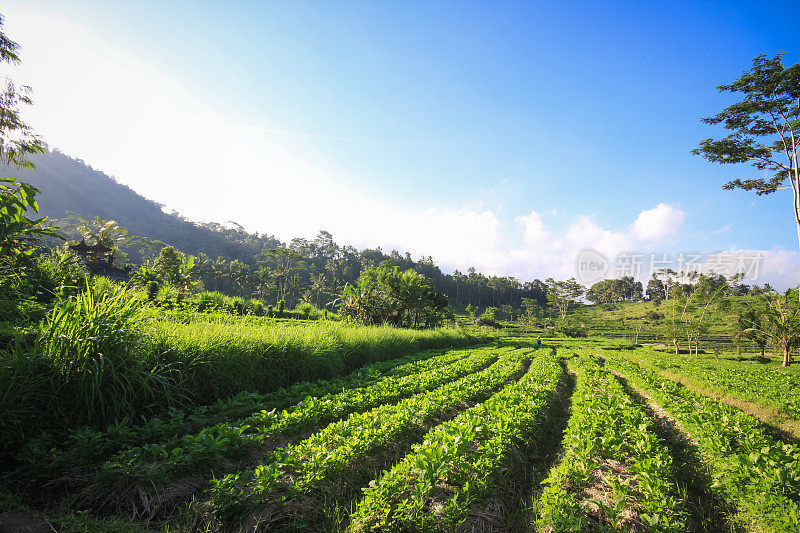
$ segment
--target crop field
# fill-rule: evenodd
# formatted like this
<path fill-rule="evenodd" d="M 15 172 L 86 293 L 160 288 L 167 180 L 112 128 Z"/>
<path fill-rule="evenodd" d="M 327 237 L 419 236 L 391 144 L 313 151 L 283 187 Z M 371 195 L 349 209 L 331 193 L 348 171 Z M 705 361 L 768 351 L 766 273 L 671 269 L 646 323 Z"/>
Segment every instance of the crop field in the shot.
<path fill-rule="evenodd" d="M 61 443 L 32 439 L 20 453 L 14 479 L 35 509 L 57 504 L 58 523 L 67 530 L 94 531 L 420 531 L 800 531 L 800 451 L 795 440 L 744 411 L 666 377 L 684 373 L 707 385 L 762 402 L 796 418 L 796 372 L 767 365 L 671 356 L 646 348 L 627 349 L 567 340 L 537 349 L 533 340 L 519 337 L 466 348 L 429 350 L 361 367 L 349 374 L 328 380 L 301 382 L 270 393 L 242 393 L 215 404 L 184 411 L 175 409 L 138 425 L 121 422 L 102 430 L 75 430 Z"/>

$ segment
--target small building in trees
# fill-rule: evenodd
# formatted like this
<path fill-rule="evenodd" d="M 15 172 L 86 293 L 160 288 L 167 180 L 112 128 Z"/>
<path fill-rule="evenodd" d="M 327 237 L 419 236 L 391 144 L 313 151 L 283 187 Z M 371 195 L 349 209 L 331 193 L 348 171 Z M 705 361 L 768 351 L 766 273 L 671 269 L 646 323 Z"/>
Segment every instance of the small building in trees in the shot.
<path fill-rule="evenodd" d="M 93 245 L 88 245 L 84 239 L 79 243 L 69 246 L 70 251 L 82 260 L 91 274 L 96 275 L 101 275 L 117 281 L 128 281 L 130 278 L 130 267 L 120 268 L 116 267 L 113 263 L 114 259 L 113 250 L 99 242 Z"/>

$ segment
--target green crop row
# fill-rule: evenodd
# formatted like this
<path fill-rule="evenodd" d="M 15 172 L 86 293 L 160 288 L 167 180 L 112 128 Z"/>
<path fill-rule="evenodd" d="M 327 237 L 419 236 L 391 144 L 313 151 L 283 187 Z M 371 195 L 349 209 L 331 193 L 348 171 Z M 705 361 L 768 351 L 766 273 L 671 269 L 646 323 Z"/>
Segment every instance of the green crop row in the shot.
<path fill-rule="evenodd" d="M 664 444 L 653 432 L 652 422 L 643 411 L 627 394 L 613 375 L 599 367 L 593 359 L 583 356 L 569 365 L 578 372 L 578 380 L 572 402 L 572 413 L 563 441 L 563 458 L 543 482 L 545 486 L 538 503 L 538 526 L 549 531 L 583 531 L 597 520 L 610 524 L 613 529 L 629 529 L 636 521 L 651 531 L 679 532 L 686 529 L 684 504 L 676 494 L 672 459 Z M 596 516 L 588 516 L 590 509 Z"/>
<path fill-rule="evenodd" d="M 283 409 L 298 403 L 308 397 L 317 397 L 349 389 L 365 387 L 387 377 L 409 376 L 452 363 L 473 353 L 471 348 L 448 351 L 440 355 L 441 350 L 430 350 L 392 360 L 375 363 L 359 369 L 344 377 L 310 382 L 300 382 L 272 393 L 263 394 L 243 392 L 225 400 L 220 399 L 215 404 L 199 407 L 189 411 L 171 408 L 160 416 L 151 418 L 139 425 L 130 424 L 126 418 L 102 430 L 83 428 L 70 432 L 62 443 L 57 443 L 52 435 L 46 434 L 32 440 L 18 455 L 20 465 L 14 474 L 25 479 L 49 479 L 99 464 L 118 451 L 147 443 L 158 443 L 175 436 L 196 433 L 207 427 L 227 420 L 238 419 L 263 410 Z"/>
<path fill-rule="evenodd" d="M 268 504 L 281 505 L 288 498 L 312 491 L 334 475 L 342 473 L 361 458 L 368 457 L 403 439 L 404 435 L 417 431 L 435 418 L 461 408 L 465 402 L 482 400 L 522 370 L 530 355 L 519 350 L 508 353 L 487 369 L 472 374 L 428 392 L 418 394 L 393 405 L 383 405 L 367 412 L 352 415 L 346 419 L 332 424 L 298 444 L 275 449 L 258 467 L 213 480 L 212 495 L 212 507 L 217 518 L 225 523 L 236 522 L 245 514 Z"/>
<path fill-rule="evenodd" d="M 493 478 L 499 475 L 505 464 L 509 450 L 529 440 L 543 421 L 543 413 L 552 400 L 554 391 L 563 376 L 563 370 L 556 358 L 542 355 L 534 360 L 528 372 L 521 380 L 506 387 L 486 401 L 462 413 L 452 420 L 432 429 L 404 459 L 371 485 L 351 517 L 350 530 L 355 531 L 435 531 L 456 529 L 465 518 L 472 502 L 487 490 Z"/>
<path fill-rule="evenodd" d="M 288 410 L 261 411 L 239 421 L 225 422 L 204 429 L 196 434 L 179 436 L 160 443 L 146 445 L 126 450 L 114 456 L 98 470 L 95 481 L 104 492 L 110 489 L 119 490 L 137 486 L 158 487 L 166 485 L 184 473 L 205 474 L 217 469 L 226 461 L 242 458 L 249 452 L 278 438 L 292 437 L 342 418 L 349 414 L 359 412 L 431 389 L 477 371 L 488 365 L 510 349 L 484 348 L 465 358 L 419 373 L 386 377 L 365 386 L 315 398 L 308 397 Z"/>
<path fill-rule="evenodd" d="M 690 358 L 679 358 L 671 355 L 648 351 L 644 353 L 637 352 L 637 356 L 643 355 L 646 363 L 659 369 L 671 371 L 685 375 L 702 386 L 706 386 L 729 394 L 733 396 L 778 409 L 795 420 L 800 420 L 800 398 L 797 393 L 800 388 L 800 375 L 790 369 L 768 365 L 727 361 Z"/>
<path fill-rule="evenodd" d="M 715 479 L 714 488 L 721 491 L 739 510 L 739 519 L 751 528 L 761 531 L 800 531 L 800 450 L 797 446 L 779 441 L 764 433 L 759 422 L 744 412 L 681 386 L 620 356 L 607 360 L 607 365 L 616 369 L 670 413 L 697 442 L 700 450 L 707 459 Z"/>

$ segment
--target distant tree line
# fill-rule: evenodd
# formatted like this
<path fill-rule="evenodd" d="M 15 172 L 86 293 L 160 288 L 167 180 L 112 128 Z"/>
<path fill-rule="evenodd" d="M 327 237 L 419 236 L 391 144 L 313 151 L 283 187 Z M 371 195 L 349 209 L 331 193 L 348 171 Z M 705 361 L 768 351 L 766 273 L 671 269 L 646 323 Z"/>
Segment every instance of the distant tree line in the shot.
<path fill-rule="evenodd" d="M 430 279 L 436 292 L 446 295 L 452 307 L 463 310 L 468 305 L 484 308 L 508 306 L 520 308 L 524 299 L 534 300 L 543 305 L 547 305 L 547 284 L 538 279 L 524 283 L 511 276 L 487 276 L 470 267 L 465 274 L 456 269 L 452 274 L 443 273 L 430 256 L 414 260 L 409 253 L 401 254 L 394 249 L 387 255 L 381 248 L 360 250 L 352 246 L 338 245 L 328 231 L 320 231 L 314 239 L 294 238 L 286 244 L 273 236 L 248 233 L 239 225 L 202 224 L 201 226 L 238 249 L 236 254 L 212 256 L 202 251 L 195 255 L 194 274 L 207 290 L 218 291 L 245 298 L 258 298 L 268 302 L 285 301 L 287 306 L 293 306 L 300 302 L 309 302 L 321 309 L 335 300 L 347 285 L 356 285 L 364 269 L 387 264 L 403 272 L 410 269 Z M 101 242 L 115 248 L 119 261 L 152 266 L 167 242 L 131 235 L 117 224 L 106 226 L 107 222 L 96 218 L 91 222 L 71 212 L 67 217 L 49 221 L 61 236 L 72 241 L 86 239 L 88 243 Z M 190 247 L 175 241 L 174 247 L 187 254 Z"/>

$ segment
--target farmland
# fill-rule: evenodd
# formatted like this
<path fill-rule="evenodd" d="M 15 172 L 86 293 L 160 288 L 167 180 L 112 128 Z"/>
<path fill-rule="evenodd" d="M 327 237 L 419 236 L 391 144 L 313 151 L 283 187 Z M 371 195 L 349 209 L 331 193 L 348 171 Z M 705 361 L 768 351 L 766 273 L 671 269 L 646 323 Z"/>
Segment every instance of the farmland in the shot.
<path fill-rule="evenodd" d="M 334 379 L 298 383 L 267 393 L 244 392 L 217 403 L 155 417 L 138 424 L 117 423 L 104 430 L 75 429 L 57 445 L 33 440 L 21 450 L 13 477 L 16 490 L 2 495 L 22 508 L 36 509 L 67 530 L 142 531 L 447 531 L 468 530 L 571 531 L 602 530 L 683 531 L 796 531 L 800 526 L 800 449 L 792 436 L 706 392 L 710 388 L 797 417 L 793 395 L 785 393 L 796 387 L 797 371 L 761 363 L 734 364 L 724 359 L 678 357 L 645 347 L 618 348 L 608 341 L 556 339 L 537 350 L 535 339 L 517 336 L 469 347 L 423 351 L 363 366 Z M 696 378 L 696 388 L 668 379 L 682 373 Z"/>

